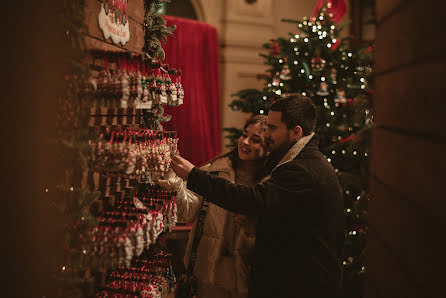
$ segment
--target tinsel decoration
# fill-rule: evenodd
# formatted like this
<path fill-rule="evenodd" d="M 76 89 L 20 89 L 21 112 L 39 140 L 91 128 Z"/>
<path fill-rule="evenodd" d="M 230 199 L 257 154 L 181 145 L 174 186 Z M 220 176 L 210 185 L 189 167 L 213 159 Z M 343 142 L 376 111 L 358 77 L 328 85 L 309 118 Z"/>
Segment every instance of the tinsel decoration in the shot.
<path fill-rule="evenodd" d="M 167 27 L 166 22 L 161 16 L 155 13 L 161 8 L 161 3 L 169 3 L 171 0 L 146 0 L 144 4 L 145 8 L 145 17 L 144 22 L 145 38 L 144 36 L 145 41 L 143 49 L 143 52 L 153 59 L 165 60 L 165 53 L 161 45 L 161 41 L 166 42 L 166 35 L 173 36 L 173 32 L 176 28 L 175 25 Z"/>

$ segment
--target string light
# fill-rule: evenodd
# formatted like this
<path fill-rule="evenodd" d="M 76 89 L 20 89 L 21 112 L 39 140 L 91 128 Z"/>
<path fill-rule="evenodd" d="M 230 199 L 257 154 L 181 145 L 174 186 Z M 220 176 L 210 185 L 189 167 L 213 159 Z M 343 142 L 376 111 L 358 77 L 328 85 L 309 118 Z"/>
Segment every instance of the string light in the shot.
<path fill-rule="evenodd" d="M 320 29 L 323 27 L 320 25 L 318 25 L 317 28 Z"/>
<path fill-rule="evenodd" d="M 298 51 L 298 48 L 296 47 L 295 46 L 294 51 Z"/>
<path fill-rule="evenodd" d="M 331 162 L 331 159 L 329 158 L 326 159 L 328 160 L 326 161 Z"/>
<path fill-rule="evenodd" d="M 298 27 L 301 28 L 302 28 L 302 24 L 298 24 Z"/>
<path fill-rule="evenodd" d="M 360 200 L 360 196 L 357 196 L 356 200 Z"/>
<path fill-rule="evenodd" d="M 304 92 L 300 93 L 304 96 L 306 96 L 306 92 Z"/>
<path fill-rule="evenodd" d="M 85 250 L 83 250 L 82 253 L 85 254 L 88 252 Z"/>
<path fill-rule="evenodd" d="M 74 188 L 72 187 L 71 186 L 70 191 L 74 191 Z"/>
<path fill-rule="evenodd" d="M 326 123 L 326 126 L 329 127 L 330 127 L 330 123 Z"/>
<path fill-rule="evenodd" d="M 333 111 L 330 113 L 333 117 L 335 113 Z"/>
<path fill-rule="evenodd" d="M 353 231 L 352 234 L 355 235 L 358 233 L 355 231 Z"/>
<path fill-rule="evenodd" d="M 305 70 L 303 69 L 301 69 L 301 73 L 305 73 Z"/>
<path fill-rule="evenodd" d="M 328 48 L 331 48 L 331 44 L 329 42 L 327 45 Z"/>
<path fill-rule="evenodd" d="M 343 138 L 340 136 L 338 136 L 338 140 L 341 140 Z M 343 151 L 345 152 L 344 149 Z"/>
<path fill-rule="evenodd" d="M 347 152 L 344 150 L 342 150 L 341 153 L 344 154 Z M 340 135 L 338 138 L 339 139 L 341 139 Z"/>
<path fill-rule="evenodd" d="M 353 155 L 357 155 L 357 151 L 353 151 Z"/>
<path fill-rule="evenodd" d="M 318 18 L 321 20 L 323 20 L 323 16 L 322 15 Z"/>
<path fill-rule="evenodd" d="M 337 153 L 336 152 L 335 150 L 332 150 L 332 153 L 333 155 Z"/>
<path fill-rule="evenodd" d="M 332 43 L 336 43 L 337 40 L 336 39 L 332 39 Z"/>
<path fill-rule="evenodd" d="M 65 271 L 66 269 L 65 265 L 64 267 L 63 265 L 62 270 Z"/>
<path fill-rule="evenodd" d="M 348 54 L 348 57 L 352 57 L 352 53 L 350 51 Z"/>
<path fill-rule="evenodd" d="M 299 34 L 296 34 L 295 37 L 297 39 L 299 39 L 300 35 L 299 37 Z"/>
<path fill-rule="evenodd" d="M 268 83 L 268 87 L 271 87 L 271 83 Z"/>
<path fill-rule="evenodd" d="M 309 79 L 312 79 L 314 77 L 311 75 L 309 75 Z"/>
<path fill-rule="evenodd" d="M 348 195 L 350 194 L 350 191 L 348 190 L 347 189 L 345 193 Z"/>
<path fill-rule="evenodd" d="M 360 78 L 361 83 L 362 82 L 365 82 L 365 79 L 364 78 Z"/>
<path fill-rule="evenodd" d="M 281 90 L 280 89 L 275 92 L 277 95 L 281 95 Z"/>
<path fill-rule="evenodd" d="M 283 86 L 284 84 L 282 82 L 278 85 Z"/>
<path fill-rule="evenodd" d="M 280 62 L 278 63 L 283 63 L 283 60 L 281 59 L 277 60 Z"/>
<path fill-rule="evenodd" d="M 265 96 L 263 96 L 263 100 L 266 100 L 268 98 Z"/>
<path fill-rule="evenodd" d="M 297 59 L 296 61 L 295 59 L 293 63 L 295 64 L 293 65 L 295 65 L 299 64 L 298 63 Z"/>
<path fill-rule="evenodd" d="M 308 42 L 310 40 L 308 38 L 304 38 L 304 42 Z"/>
<path fill-rule="evenodd" d="M 264 110 L 260 110 L 260 112 L 259 110 L 260 114 L 264 114 Z"/>
<path fill-rule="evenodd" d="M 367 157 L 368 156 L 367 152 L 363 154 L 366 156 Z"/>
<path fill-rule="evenodd" d="M 347 212 L 350 213 L 351 211 L 350 207 L 349 209 L 348 207 Z"/>
<path fill-rule="evenodd" d="M 292 38 L 291 37 L 290 42 L 292 42 L 292 43 L 296 42 L 296 40 Z"/>
<path fill-rule="evenodd" d="M 321 77 L 321 81 L 325 81 L 325 77 Z"/>
<path fill-rule="evenodd" d="M 335 172 L 338 173 L 340 171 L 337 169 L 335 169 Z"/>
<path fill-rule="evenodd" d="M 333 25 L 332 24 L 330 28 L 333 30 L 335 29 L 335 26 Z"/>
<path fill-rule="evenodd" d="M 49 192 L 49 189 L 45 189 L 45 192 Z"/>

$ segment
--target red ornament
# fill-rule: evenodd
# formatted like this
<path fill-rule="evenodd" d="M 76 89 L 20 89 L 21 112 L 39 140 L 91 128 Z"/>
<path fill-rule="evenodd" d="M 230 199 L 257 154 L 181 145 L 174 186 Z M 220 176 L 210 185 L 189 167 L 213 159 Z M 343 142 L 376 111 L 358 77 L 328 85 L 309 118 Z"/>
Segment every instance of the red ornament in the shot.
<path fill-rule="evenodd" d="M 270 55 L 275 56 L 279 54 L 280 52 L 280 48 L 278 43 L 276 42 L 275 42 L 271 44 L 270 49 Z"/>

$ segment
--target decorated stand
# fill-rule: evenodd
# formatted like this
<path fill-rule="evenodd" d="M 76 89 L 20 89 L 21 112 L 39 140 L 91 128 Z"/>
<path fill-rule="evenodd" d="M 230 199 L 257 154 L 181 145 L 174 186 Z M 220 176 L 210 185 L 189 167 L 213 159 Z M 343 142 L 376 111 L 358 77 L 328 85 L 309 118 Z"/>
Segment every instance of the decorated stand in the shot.
<path fill-rule="evenodd" d="M 63 180 L 50 192 L 47 188 L 48 200 L 66 216 L 64 254 L 54 276 L 60 284 L 60 295 L 66 297 L 111 297 L 170 297 L 175 287 L 175 277 L 172 267 L 172 255 L 166 245 L 165 233 L 171 232 L 177 221 L 175 193 L 162 190 L 155 182 L 168 171 L 172 154 L 176 154 L 178 139 L 175 131 L 164 131 L 161 123 L 170 120 L 170 116 L 164 114 L 164 106 L 178 106 L 183 103 L 184 91 L 181 82 L 181 70 L 171 68 L 162 62 L 164 55 L 160 40 L 165 41 L 165 35 L 171 35 L 175 28 L 165 26 L 165 21 L 156 12 L 164 0 L 131 1 L 123 0 L 83 1 L 67 1 L 64 17 L 68 20 L 66 31 L 73 48 L 72 71 L 66 75 L 66 93 L 61 96 L 57 127 L 58 133 L 56 142 L 61 148 L 60 164 L 63 169 Z"/>

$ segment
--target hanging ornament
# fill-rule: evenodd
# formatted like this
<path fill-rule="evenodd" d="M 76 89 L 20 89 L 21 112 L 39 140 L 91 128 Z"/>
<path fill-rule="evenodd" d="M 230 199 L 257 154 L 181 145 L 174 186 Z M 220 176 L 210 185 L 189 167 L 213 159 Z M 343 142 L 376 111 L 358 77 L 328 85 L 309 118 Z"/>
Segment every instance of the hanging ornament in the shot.
<path fill-rule="evenodd" d="M 328 96 L 329 94 L 328 88 L 328 84 L 326 82 L 322 82 L 321 81 L 320 86 L 319 90 L 316 93 L 317 95 L 322 96 Z"/>
<path fill-rule="evenodd" d="M 280 48 L 278 43 L 277 42 L 273 42 L 270 47 L 270 52 L 269 50 L 270 55 L 275 56 L 279 54 L 280 52 Z"/>
<path fill-rule="evenodd" d="M 321 71 L 325 66 L 326 61 L 320 57 L 318 56 L 311 58 L 311 67 L 313 71 Z"/>
<path fill-rule="evenodd" d="M 335 99 L 334 99 L 336 103 L 343 103 L 341 104 L 347 103 L 347 99 L 345 95 L 345 91 L 342 89 L 337 89 L 336 94 L 336 95 Z"/>
<path fill-rule="evenodd" d="M 331 71 L 330 78 L 331 76 L 332 81 L 336 81 L 337 75 L 337 70 L 336 68 L 332 68 Z"/>
<path fill-rule="evenodd" d="M 285 64 L 282 69 L 281 72 L 280 76 L 279 74 L 280 79 L 285 80 L 290 80 L 291 78 L 291 71 L 288 65 L 286 64 Z"/>

